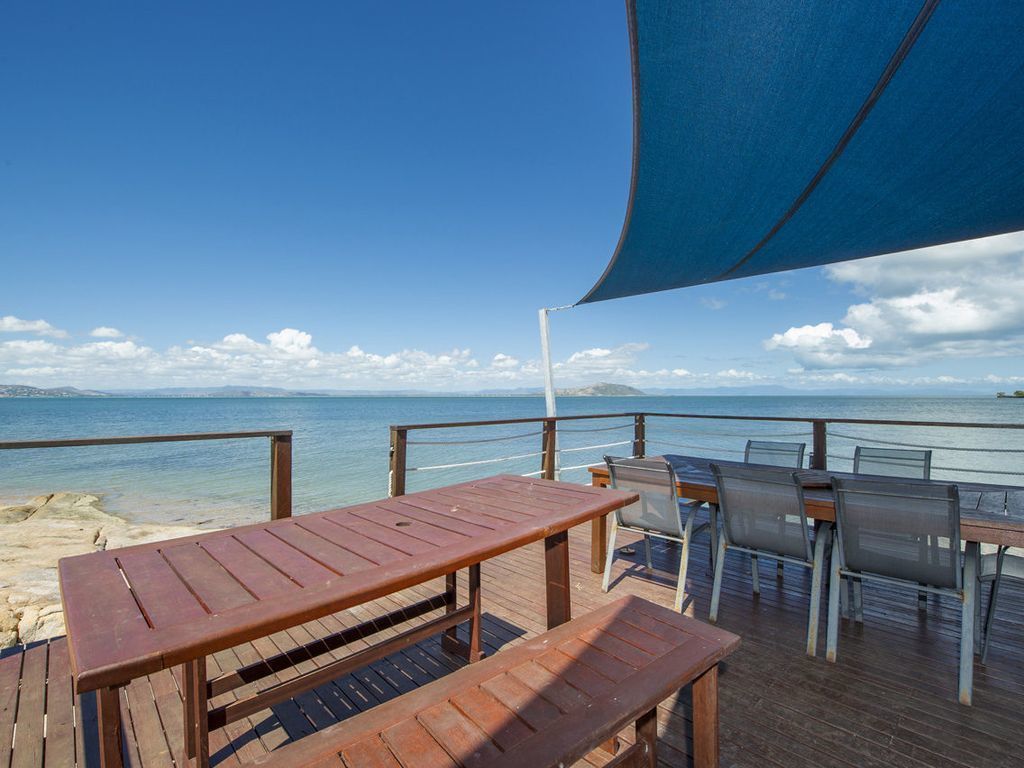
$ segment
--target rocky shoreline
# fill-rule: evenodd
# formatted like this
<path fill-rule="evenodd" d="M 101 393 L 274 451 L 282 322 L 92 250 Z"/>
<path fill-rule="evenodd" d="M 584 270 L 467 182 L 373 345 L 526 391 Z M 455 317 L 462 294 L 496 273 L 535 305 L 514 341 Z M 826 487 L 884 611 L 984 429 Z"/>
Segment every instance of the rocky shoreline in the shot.
<path fill-rule="evenodd" d="M 22 505 L 0 506 L 0 649 L 63 634 L 64 624 L 56 568 L 59 558 L 105 549 L 195 534 L 200 528 L 189 526 L 132 523 L 103 511 L 99 497 L 91 494 L 63 492 L 35 497 Z"/>

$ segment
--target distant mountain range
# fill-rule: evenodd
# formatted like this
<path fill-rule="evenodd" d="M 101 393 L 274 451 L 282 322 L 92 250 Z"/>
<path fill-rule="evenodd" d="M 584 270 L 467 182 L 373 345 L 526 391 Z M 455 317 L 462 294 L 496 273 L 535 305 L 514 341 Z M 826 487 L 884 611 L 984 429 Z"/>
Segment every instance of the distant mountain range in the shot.
<path fill-rule="evenodd" d="M 97 397 L 202 398 L 362 397 L 376 396 L 389 397 L 536 397 L 544 395 L 543 388 L 492 389 L 469 392 L 447 392 L 432 390 L 295 390 L 273 387 L 247 386 L 193 387 L 110 390 L 85 390 L 72 387 L 42 388 L 17 384 L 0 384 L 0 398 L 74 398 Z M 857 396 L 894 397 L 992 397 L 992 392 L 979 387 L 947 388 L 907 387 L 844 389 L 838 388 L 806 390 L 774 385 L 692 388 L 654 388 L 643 390 L 624 385 L 602 382 L 586 386 L 557 389 L 559 397 L 720 396 L 739 396 L 762 397 L 768 396 L 841 397 Z"/>

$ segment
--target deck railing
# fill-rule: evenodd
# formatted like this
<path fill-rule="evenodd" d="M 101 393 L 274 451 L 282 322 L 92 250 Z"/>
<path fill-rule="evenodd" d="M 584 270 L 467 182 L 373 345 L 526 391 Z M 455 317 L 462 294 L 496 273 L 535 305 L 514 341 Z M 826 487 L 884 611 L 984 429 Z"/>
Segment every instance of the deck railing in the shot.
<path fill-rule="evenodd" d="M 1024 456 L 1024 442 L 1018 447 L 1008 447 L 1002 442 L 993 445 L 937 444 L 880 438 L 884 435 L 852 435 L 844 427 L 868 426 L 878 429 L 900 428 L 934 428 L 1024 431 L 1024 423 L 961 422 L 847 418 L 833 418 L 644 412 L 620 412 L 568 416 L 400 425 L 390 426 L 389 492 L 393 496 L 405 494 L 408 472 L 476 467 L 497 468 L 510 463 L 538 459 L 539 470 L 523 473 L 553 479 L 561 472 L 585 468 L 588 464 L 558 467 L 557 457 L 589 450 L 615 449 L 639 458 L 649 453 L 696 453 L 706 452 L 743 453 L 737 449 L 678 442 L 677 432 L 665 434 L 651 428 L 665 426 L 665 421 L 715 421 L 799 425 L 801 432 L 766 432 L 761 429 L 746 434 L 690 429 L 684 435 L 764 439 L 793 439 L 801 437 L 810 443 L 809 467 L 827 470 L 830 460 L 849 463 L 853 457 L 838 452 L 835 446 L 852 448 L 853 443 L 876 446 L 929 448 L 958 455 L 966 453 L 1013 454 Z M 410 466 L 409 446 L 424 445 L 444 446 L 489 444 L 530 439 L 539 439 L 538 451 L 517 450 L 509 456 L 488 457 L 423 466 Z M 534 424 L 537 430 L 477 438 L 454 437 L 438 440 L 411 439 L 409 434 L 441 430 L 461 430 Z M 620 439 L 588 446 L 558 447 L 561 436 L 569 432 L 610 432 L 618 430 Z M 996 476 L 1015 476 L 1024 480 L 1023 461 L 1019 468 L 999 469 L 933 464 L 933 470 Z M 580 429 L 572 425 L 585 420 L 620 420 L 616 425 Z"/>
<path fill-rule="evenodd" d="M 160 434 L 154 435 L 17 441 L 0 442 L 0 450 L 13 450 L 137 444 L 263 438 L 270 438 L 270 519 L 280 519 L 290 517 L 292 512 L 292 430 L 273 430 L 214 433 Z"/>

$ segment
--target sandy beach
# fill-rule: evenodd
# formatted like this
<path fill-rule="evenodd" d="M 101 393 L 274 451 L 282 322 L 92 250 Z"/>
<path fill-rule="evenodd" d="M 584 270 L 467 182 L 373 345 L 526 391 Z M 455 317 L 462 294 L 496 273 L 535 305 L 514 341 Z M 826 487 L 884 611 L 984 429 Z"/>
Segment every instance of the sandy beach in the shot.
<path fill-rule="evenodd" d="M 57 575 L 57 563 L 60 558 L 89 552 L 193 534 L 201 529 L 192 526 L 131 522 L 103 510 L 100 497 L 90 494 L 65 492 L 38 496 L 18 505 L 0 506 L 0 649 L 63 634 L 64 624 Z"/>

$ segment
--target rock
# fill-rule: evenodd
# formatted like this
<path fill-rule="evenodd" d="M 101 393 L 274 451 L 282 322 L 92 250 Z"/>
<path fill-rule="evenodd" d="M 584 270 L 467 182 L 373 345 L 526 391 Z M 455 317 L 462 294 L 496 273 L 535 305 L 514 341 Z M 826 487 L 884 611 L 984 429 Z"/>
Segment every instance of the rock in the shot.
<path fill-rule="evenodd" d="M 57 493 L 35 497 L 28 504 L 0 507 L 0 648 L 63 634 L 64 628 L 57 574 L 57 562 L 61 558 L 109 548 L 191 535 L 197 532 L 196 527 L 132 523 L 102 511 L 98 496 L 79 493 Z"/>

